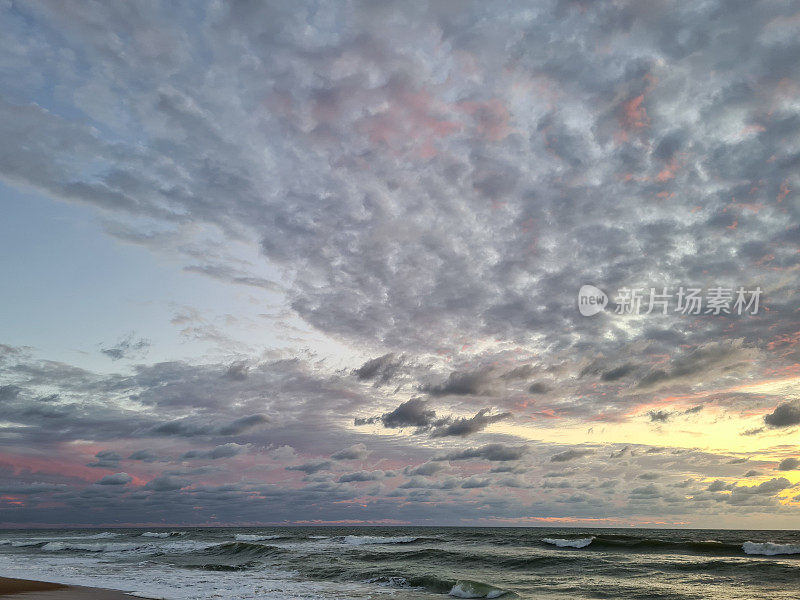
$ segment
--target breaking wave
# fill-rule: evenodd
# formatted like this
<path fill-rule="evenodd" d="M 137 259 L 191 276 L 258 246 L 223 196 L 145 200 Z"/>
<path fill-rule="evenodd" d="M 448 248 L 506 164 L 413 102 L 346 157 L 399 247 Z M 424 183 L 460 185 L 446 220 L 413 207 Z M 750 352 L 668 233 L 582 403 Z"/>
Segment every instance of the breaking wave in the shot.
<path fill-rule="evenodd" d="M 748 541 L 742 545 L 742 549 L 746 554 L 753 555 L 762 555 L 767 556 L 800 554 L 800 545 L 796 544 L 781 544 L 769 542 L 760 543 Z"/>
<path fill-rule="evenodd" d="M 394 536 L 390 537 L 370 536 L 362 536 L 350 535 L 343 538 L 343 542 L 350 545 L 392 544 L 402 544 L 417 542 L 420 538 L 413 536 Z"/>
<path fill-rule="evenodd" d="M 288 550 L 274 546 L 249 542 L 229 542 L 208 547 L 203 551 L 207 554 L 216 555 L 244 556 L 253 557 L 274 556 L 288 553 Z"/>
<path fill-rule="evenodd" d="M 486 599 L 497 598 L 507 595 L 507 591 L 484 583 L 466 580 L 458 580 L 449 592 L 449 596 L 460 598 L 488 598 Z"/>
<path fill-rule="evenodd" d="M 542 541 L 547 544 L 554 545 L 558 547 L 583 548 L 589 545 L 594 541 L 595 537 L 591 537 L 587 538 L 570 539 L 556 538 L 543 538 Z"/>

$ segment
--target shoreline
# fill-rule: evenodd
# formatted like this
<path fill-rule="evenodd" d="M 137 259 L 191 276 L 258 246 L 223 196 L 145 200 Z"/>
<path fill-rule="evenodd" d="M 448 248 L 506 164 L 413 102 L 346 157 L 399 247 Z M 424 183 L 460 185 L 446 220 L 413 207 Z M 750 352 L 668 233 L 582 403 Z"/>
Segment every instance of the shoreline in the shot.
<path fill-rule="evenodd" d="M 0 577 L 0 598 L 5 599 L 31 600 L 129 600 L 133 597 L 120 591 L 101 588 L 77 586 L 34 580 Z"/>

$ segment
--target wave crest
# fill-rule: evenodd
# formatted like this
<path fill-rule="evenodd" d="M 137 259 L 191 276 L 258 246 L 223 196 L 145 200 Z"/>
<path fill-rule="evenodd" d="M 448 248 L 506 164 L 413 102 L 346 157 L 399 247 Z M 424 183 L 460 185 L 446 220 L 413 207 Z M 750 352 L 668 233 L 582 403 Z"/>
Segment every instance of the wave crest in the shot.
<path fill-rule="evenodd" d="M 266 535 L 244 534 L 235 534 L 235 540 L 237 541 L 248 542 L 263 541 L 280 539 L 284 537 L 280 535 Z"/>
<path fill-rule="evenodd" d="M 391 537 L 369 536 L 364 536 L 348 535 L 343 538 L 344 543 L 351 545 L 387 544 L 396 544 L 411 543 L 416 541 L 420 538 L 413 536 L 397 536 Z"/>
<path fill-rule="evenodd" d="M 761 543 L 748 541 L 742 545 L 742 549 L 746 554 L 753 555 L 757 555 L 772 556 L 779 555 L 800 554 L 800 545 L 796 544 L 781 544 L 770 542 L 765 542 Z"/>
<path fill-rule="evenodd" d="M 571 539 L 555 538 L 543 538 L 542 541 L 548 544 L 554 545 L 558 547 L 583 548 L 590 545 L 595 539 L 594 537 L 590 537 L 586 538 Z"/>

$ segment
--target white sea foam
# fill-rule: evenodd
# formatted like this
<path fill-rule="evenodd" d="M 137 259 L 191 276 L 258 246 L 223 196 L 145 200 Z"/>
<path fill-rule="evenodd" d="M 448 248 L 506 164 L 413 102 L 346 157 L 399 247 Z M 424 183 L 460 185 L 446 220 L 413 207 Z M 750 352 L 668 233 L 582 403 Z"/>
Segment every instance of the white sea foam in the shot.
<path fill-rule="evenodd" d="M 349 535 L 344 538 L 344 543 L 351 545 L 384 544 L 409 543 L 418 539 L 417 537 L 411 536 L 379 537 L 381 536 L 361 536 Z"/>
<path fill-rule="evenodd" d="M 449 593 L 450 596 L 460 598 L 486 598 L 488 599 L 497 598 L 507 593 L 506 591 L 483 583 L 465 580 L 457 581 Z"/>
<path fill-rule="evenodd" d="M 590 537 L 588 538 L 571 539 L 553 538 L 543 538 L 542 541 L 546 543 L 560 547 L 583 548 L 590 545 L 594 539 L 594 537 Z"/>
<path fill-rule="evenodd" d="M 252 542 L 259 541 L 274 540 L 283 537 L 279 535 L 266 535 L 244 534 L 235 534 L 235 540 L 237 541 Z"/>
<path fill-rule="evenodd" d="M 760 543 L 748 541 L 743 544 L 743 550 L 746 554 L 772 556 L 777 555 L 800 554 L 800 545 L 796 544 L 780 544 L 769 542 Z"/>

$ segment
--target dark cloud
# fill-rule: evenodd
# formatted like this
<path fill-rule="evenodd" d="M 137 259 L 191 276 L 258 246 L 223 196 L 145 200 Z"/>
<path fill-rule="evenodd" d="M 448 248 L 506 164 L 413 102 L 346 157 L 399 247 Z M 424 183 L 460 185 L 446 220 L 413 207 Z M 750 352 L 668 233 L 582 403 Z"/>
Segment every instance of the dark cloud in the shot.
<path fill-rule="evenodd" d="M 800 465 L 800 460 L 794 457 L 790 457 L 782 460 L 779 464 L 777 468 L 781 471 L 785 471 L 797 469 Z"/>
<path fill-rule="evenodd" d="M 391 428 L 416 427 L 416 433 L 430 432 L 432 437 L 468 436 L 481 431 L 490 425 L 511 416 L 510 412 L 490 414 L 490 409 L 483 409 L 471 417 L 453 417 L 449 416 L 438 418 L 435 410 L 429 408 L 429 402 L 419 398 L 414 398 L 403 403 L 393 410 L 379 417 L 363 418 L 356 418 L 353 422 L 357 425 L 362 425 L 380 422 L 384 427 Z"/>
<path fill-rule="evenodd" d="M 367 361 L 360 367 L 352 372 L 360 380 L 374 380 L 377 385 L 388 383 L 398 372 L 403 364 L 403 357 L 397 357 L 392 352 Z"/>
<path fill-rule="evenodd" d="M 602 381 L 615 381 L 624 377 L 630 374 L 635 370 L 636 366 L 632 364 L 625 364 L 605 372 L 601 376 Z"/>
<path fill-rule="evenodd" d="M 481 431 L 492 424 L 505 419 L 511 416 L 511 412 L 507 412 L 496 414 L 488 414 L 490 409 L 482 409 L 475 416 L 468 418 L 456 418 L 451 420 L 447 423 L 434 428 L 431 433 L 432 437 L 436 437 L 459 436 L 464 437 Z"/>
<path fill-rule="evenodd" d="M 647 412 L 651 422 L 667 422 L 671 418 L 672 414 L 671 412 L 662 410 L 654 410 Z"/>
<path fill-rule="evenodd" d="M 489 369 L 479 369 L 481 370 L 470 372 L 452 372 L 445 381 L 439 384 L 421 386 L 421 390 L 428 393 L 433 396 L 462 395 L 479 395 L 486 392 L 486 388 L 491 380 Z"/>
<path fill-rule="evenodd" d="M 389 413 L 386 413 L 379 418 L 384 427 L 390 428 L 413 427 L 428 427 L 436 420 L 436 411 L 430 408 L 428 401 L 418 398 L 414 398 L 403 403 Z"/>
<path fill-rule="evenodd" d="M 542 394 L 546 393 L 550 391 L 550 387 L 545 384 L 546 383 L 540 382 L 533 382 L 528 388 L 528 392 L 532 394 Z"/>
<path fill-rule="evenodd" d="M 800 424 L 800 400 L 795 400 L 778 405 L 773 412 L 764 417 L 764 421 L 769 427 L 776 428 L 788 427 Z"/>
<path fill-rule="evenodd" d="M 111 475 L 108 475 L 95 482 L 99 485 L 117 486 L 122 485 L 126 485 L 132 481 L 132 477 L 126 473 L 122 472 Z"/>

